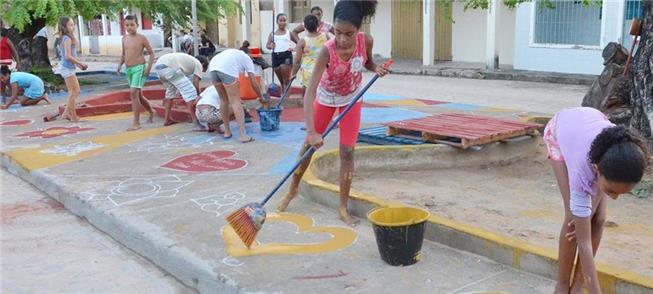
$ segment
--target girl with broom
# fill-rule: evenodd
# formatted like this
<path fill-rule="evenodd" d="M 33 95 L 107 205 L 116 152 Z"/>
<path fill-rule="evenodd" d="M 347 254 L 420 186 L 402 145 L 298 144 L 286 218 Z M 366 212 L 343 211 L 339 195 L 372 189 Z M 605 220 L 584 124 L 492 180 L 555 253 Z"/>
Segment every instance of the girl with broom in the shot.
<path fill-rule="evenodd" d="M 594 260 L 602 235 L 606 214 L 607 198 L 617 199 L 619 195 L 630 192 L 641 179 L 648 165 L 650 155 L 648 146 L 642 138 L 626 127 L 613 125 L 601 112 L 593 108 L 579 107 L 564 110 L 555 115 L 544 130 L 544 140 L 547 146 L 548 154 L 562 196 L 565 213 L 559 241 L 559 279 L 554 293 L 580 293 L 584 283 L 589 289 L 589 293 L 600 293 L 599 282 Z M 577 250 L 579 260 L 573 278 L 571 274 Z"/>
<path fill-rule="evenodd" d="M 311 146 L 318 148 L 323 145 L 322 134 L 327 127 L 336 110 L 341 111 L 349 104 L 361 86 L 363 73 L 363 68 L 375 72 L 380 76 L 386 75 L 388 71 L 385 67 L 375 64 L 372 58 L 373 38 L 360 30 L 363 18 L 375 16 L 377 1 L 340 0 L 334 10 L 334 18 L 335 38 L 327 41 L 320 51 L 312 76 L 304 97 L 304 111 L 307 133 L 306 140 L 300 152 L 302 156 Z M 359 221 L 351 216 L 348 211 L 348 199 L 354 171 L 354 149 L 357 139 L 360 126 L 361 108 L 362 103 L 358 102 L 340 122 L 340 174 L 339 178 L 340 186 L 340 204 L 338 212 L 341 220 L 351 226 L 355 226 Z M 293 175 L 290 191 L 278 206 L 278 211 L 286 211 L 288 204 L 297 196 L 299 183 L 311 159 L 305 161 L 302 165 Z"/>

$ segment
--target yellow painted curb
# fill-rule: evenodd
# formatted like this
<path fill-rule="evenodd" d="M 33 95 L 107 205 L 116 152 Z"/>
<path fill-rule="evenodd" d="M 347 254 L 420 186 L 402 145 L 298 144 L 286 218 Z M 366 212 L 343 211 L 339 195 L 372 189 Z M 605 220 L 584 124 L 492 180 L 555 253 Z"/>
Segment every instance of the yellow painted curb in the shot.
<path fill-rule="evenodd" d="M 428 221 L 432 224 L 446 227 L 456 231 L 477 237 L 492 245 L 507 249 L 512 250 L 512 266 L 520 270 L 521 257 L 525 254 L 529 254 L 557 261 L 557 250 L 552 248 L 539 246 L 527 243 L 515 238 L 499 234 L 491 231 L 455 221 L 432 213 Z M 626 269 L 607 264 L 598 263 L 597 268 L 603 293 L 616 293 L 618 282 L 624 282 L 653 290 L 653 279 Z M 340 186 L 319 179 L 313 171 L 314 163 L 325 157 L 331 156 L 337 158 L 338 150 L 331 150 L 316 153 L 309 167 L 301 180 L 312 188 L 331 192 L 338 196 Z M 386 207 L 409 206 L 401 202 L 384 199 L 375 195 L 365 193 L 351 189 L 350 198 L 380 207 Z M 402 145 L 400 146 L 366 146 L 357 148 L 357 152 L 394 152 L 402 150 L 411 151 L 422 148 L 433 148 L 433 146 L 416 146 Z"/>

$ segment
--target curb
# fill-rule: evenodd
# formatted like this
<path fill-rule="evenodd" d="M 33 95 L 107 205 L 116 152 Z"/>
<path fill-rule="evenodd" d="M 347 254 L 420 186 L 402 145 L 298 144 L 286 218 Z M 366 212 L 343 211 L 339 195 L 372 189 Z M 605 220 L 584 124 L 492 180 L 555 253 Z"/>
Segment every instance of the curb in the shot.
<path fill-rule="evenodd" d="M 101 210 L 65 190 L 58 182 L 56 178 L 40 170 L 29 172 L 20 163 L 14 161 L 7 153 L 1 152 L 1 165 L 11 173 L 30 183 L 38 189 L 65 206 L 67 210 L 76 215 L 85 219 L 92 225 L 129 249 L 140 255 L 175 278 L 181 283 L 202 293 L 239 293 L 241 287 L 235 279 L 214 270 L 211 263 L 177 245 L 175 240 L 165 237 L 165 233 L 157 233 L 158 228 L 142 222 L 138 215 L 109 210 Z"/>
<path fill-rule="evenodd" d="M 507 80 L 518 81 L 539 82 L 578 85 L 591 85 L 596 80 L 597 76 L 592 75 L 572 74 L 566 74 L 547 72 L 510 71 L 509 72 L 489 71 L 478 69 L 437 68 L 419 68 L 414 70 L 398 69 L 393 69 L 392 74 L 409 75 L 436 76 L 441 77 L 463 78 L 472 79 L 497 80 Z"/>
<path fill-rule="evenodd" d="M 480 164 L 494 164 L 513 161 L 532 153 L 538 145 L 537 140 L 491 144 L 478 151 L 470 150 L 457 150 L 453 147 L 441 145 L 393 146 L 365 146 L 356 149 L 356 171 L 371 171 L 390 168 L 400 168 L 404 170 L 423 170 L 427 168 L 447 168 L 468 166 Z M 556 280 L 558 268 L 556 249 L 529 244 L 512 237 L 502 235 L 491 231 L 455 221 L 432 213 L 426 227 L 425 238 L 451 247 L 487 257 L 497 262 L 528 272 Z M 339 200 L 339 186 L 321 179 L 336 177 L 337 171 L 334 164 L 338 159 L 338 150 L 317 153 L 303 177 L 299 193 L 313 201 L 337 209 Z M 628 270 L 607 264 L 597 264 L 600 283 L 603 293 L 650 293 L 653 289 L 653 279 Z M 353 214 L 364 218 L 371 209 L 378 207 L 407 206 L 397 201 L 386 200 L 375 195 L 360 192 L 352 189 L 350 193 L 350 208 Z M 416 166 L 414 161 L 416 155 L 421 157 Z M 499 151 L 503 153 L 502 159 L 496 156 Z M 385 162 L 380 162 L 377 158 L 384 158 Z M 506 158 L 506 153 L 511 155 Z"/>

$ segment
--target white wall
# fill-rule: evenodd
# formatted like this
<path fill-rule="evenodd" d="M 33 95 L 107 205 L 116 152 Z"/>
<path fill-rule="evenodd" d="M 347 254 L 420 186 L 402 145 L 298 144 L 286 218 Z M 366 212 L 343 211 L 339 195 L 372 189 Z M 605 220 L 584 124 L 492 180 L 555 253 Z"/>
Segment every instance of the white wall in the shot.
<path fill-rule="evenodd" d="M 387 58 L 391 57 L 392 43 L 392 5 L 390 1 L 379 1 L 376 12 L 376 16 L 372 20 L 370 27 L 371 34 L 374 38 L 374 43 L 373 54 L 381 55 L 383 58 Z"/>
<path fill-rule="evenodd" d="M 600 49 L 547 48 L 543 47 L 535 47 L 530 45 L 530 31 L 532 19 L 532 3 L 526 3 L 520 5 L 517 9 L 516 19 L 514 68 L 522 70 L 544 71 L 568 73 L 595 74 L 600 74 L 603 68 L 603 62 Z"/>
<path fill-rule="evenodd" d="M 452 61 L 459 62 L 485 62 L 486 32 L 487 12 L 484 10 L 473 10 L 463 11 L 464 3 L 454 1 L 452 12 L 454 24 L 452 26 Z"/>
<path fill-rule="evenodd" d="M 479 9 L 463 11 L 464 3 L 458 2 L 454 2 L 453 7 L 453 17 L 454 23 L 452 26 L 452 60 L 456 62 L 476 62 L 485 63 L 486 59 L 486 37 L 487 11 Z M 497 45 L 499 53 L 499 61 L 500 65 L 512 65 L 514 61 L 515 21 L 516 12 L 500 4 L 496 33 L 499 35 Z"/>
<path fill-rule="evenodd" d="M 516 13 L 516 9 L 511 10 L 504 5 L 500 5 L 499 19 L 496 32 L 499 37 L 498 47 L 499 53 L 499 61 L 500 65 L 514 65 L 514 53 L 515 33 Z"/>

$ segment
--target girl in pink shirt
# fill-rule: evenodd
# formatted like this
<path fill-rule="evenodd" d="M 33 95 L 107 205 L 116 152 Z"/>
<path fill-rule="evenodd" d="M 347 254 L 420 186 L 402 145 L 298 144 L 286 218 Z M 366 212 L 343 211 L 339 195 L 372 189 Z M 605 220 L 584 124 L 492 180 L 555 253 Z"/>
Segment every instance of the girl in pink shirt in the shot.
<path fill-rule="evenodd" d="M 307 136 L 306 141 L 300 152 L 301 156 L 312 146 L 318 148 L 323 145 L 322 136 L 336 110 L 341 111 L 351 102 L 362 83 L 362 74 L 364 68 L 383 76 L 388 73 L 387 69 L 374 63 L 372 57 L 373 37 L 359 31 L 362 23 L 363 18 L 374 16 L 377 1 L 340 0 L 334 10 L 335 38 L 326 42 L 320 53 L 314 69 L 312 77 L 304 97 L 304 113 L 306 122 Z M 356 143 L 360 126 L 361 102 L 358 102 L 340 122 L 340 199 L 339 216 L 347 224 L 353 226 L 359 222 L 348 213 L 347 206 L 354 168 L 354 147 Z M 285 211 L 291 200 L 297 195 L 299 183 L 304 172 L 310 161 L 309 158 L 294 174 L 289 193 L 278 207 L 278 211 Z"/>
<path fill-rule="evenodd" d="M 650 159 L 648 146 L 642 138 L 626 127 L 613 125 L 600 111 L 593 108 L 579 107 L 564 110 L 555 115 L 544 130 L 544 139 L 546 143 L 550 160 L 562 195 L 565 212 L 565 217 L 560 234 L 559 247 L 559 278 L 556 288 L 556 293 L 580 293 L 584 281 L 592 293 L 600 293 L 598 278 L 593 259 L 601 239 L 606 213 L 606 196 L 616 200 L 620 194 L 630 192 L 641 179 Z M 579 260 L 575 276 L 570 277 L 577 249 L 579 254 Z"/>

